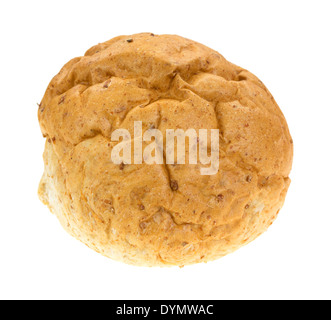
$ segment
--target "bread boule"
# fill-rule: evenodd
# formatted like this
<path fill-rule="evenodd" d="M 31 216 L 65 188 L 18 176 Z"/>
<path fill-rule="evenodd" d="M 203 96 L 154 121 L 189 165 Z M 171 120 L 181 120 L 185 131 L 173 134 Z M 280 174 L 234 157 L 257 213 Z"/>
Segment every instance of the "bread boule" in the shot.
<path fill-rule="evenodd" d="M 218 259 L 250 242 L 267 230 L 276 218 L 284 202 L 290 182 L 289 176 L 292 164 L 293 144 L 285 118 L 271 94 L 259 79 L 251 73 L 229 62 L 219 53 L 201 44 L 178 36 L 145 33 L 118 37 L 90 48 L 84 56 L 70 60 L 51 81 L 39 106 L 38 114 L 41 130 L 46 139 L 44 158 L 45 168 L 39 189 L 39 197 L 57 217 L 65 230 L 91 248 L 109 258 L 138 266 L 181 266 Z M 166 129 L 219 129 L 219 161 L 217 173 L 212 175 L 201 175 L 202 164 L 157 164 L 115 163 L 111 161 L 111 152 L 116 144 L 111 138 L 114 131 L 123 128 L 133 133 L 134 121 L 141 121 L 143 131 L 154 127 L 166 135 Z"/>

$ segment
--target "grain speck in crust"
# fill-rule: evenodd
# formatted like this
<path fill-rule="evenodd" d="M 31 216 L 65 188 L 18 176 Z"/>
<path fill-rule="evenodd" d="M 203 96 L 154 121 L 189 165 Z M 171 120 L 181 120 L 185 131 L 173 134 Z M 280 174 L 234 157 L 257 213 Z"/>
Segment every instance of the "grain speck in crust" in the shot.
<path fill-rule="evenodd" d="M 85 55 L 69 61 L 51 81 L 39 106 L 38 115 L 41 129 L 46 140 L 44 156 L 45 170 L 39 188 L 39 197 L 57 217 L 64 228 L 72 235 L 96 251 L 112 259 L 139 266 L 181 266 L 218 259 L 249 243 L 265 231 L 272 224 L 284 202 L 290 182 L 289 176 L 292 163 L 293 144 L 285 118 L 270 93 L 260 80 L 248 71 L 229 62 L 219 53 L 199 43 L 178 36 L 147 33 L 118 37 L 92 47 Z M 219 171 L 208 177 L 200 175 L 201 164 L 183 165 L 114 164 L 110 159 L 110 153 L 115 144 L 110 139 L 115 129 L 123 128 L 132 131 L 134 121 L 142 121 L 143 130 L 153 127 L 165 134 L 167 129 L 220 129 Z"/>

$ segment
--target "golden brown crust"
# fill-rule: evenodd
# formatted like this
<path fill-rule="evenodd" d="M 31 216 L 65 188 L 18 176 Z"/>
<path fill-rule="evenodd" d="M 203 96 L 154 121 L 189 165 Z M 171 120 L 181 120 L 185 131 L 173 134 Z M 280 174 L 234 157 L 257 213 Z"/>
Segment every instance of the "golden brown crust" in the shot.
<path fill-rule="evenodd" d="M 251 241 L 267 229 L 274 220 L 283 204 L 290 181 L 288 177 L 292 163 L 293 143 L 284 117 L 272 96 L 262 83 L 251 73 L 226 61 L 220 54 L 198 43 L 177 36 L 167 35 L 138 34 L 119 37 L 93 47 L 82 57 L 71 60 L 49 84 L 39 110 L 40 127 L 47 138 L 45 153 L 45 172 L 39 188 L 40 197 L 57 216 L 67 231 L 95 250 L 111 258 L 132 264 L 151 266 L 184 265 L 217 259 Z M 111 133 L 118 128 L 125 128 L 132 132 L 134 122 L 142 119 L 144 131 L 153 126 L 164 132 L 168 128 L 220 129 L 220 170 L 215 176 L 200 176 L 200 165 L 131 165 L 119 166 L 110 162 L 110 154 L 114 143 L 110 141 Z"/>

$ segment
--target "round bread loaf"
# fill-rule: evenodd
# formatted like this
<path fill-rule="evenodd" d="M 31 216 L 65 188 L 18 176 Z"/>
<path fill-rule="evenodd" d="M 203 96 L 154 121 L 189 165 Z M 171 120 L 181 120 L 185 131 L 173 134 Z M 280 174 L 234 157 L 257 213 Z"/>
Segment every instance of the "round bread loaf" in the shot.
<path fill-rule="evenodd" d="M 45 170 L 39 189 L 40 198 L 58 218 L 64 228 L 72 235 L 96 251 L 112 259 L 139 266 L 180 266 L 214 260 L 234 251 L 262 234 L 272 224 L 283 204 L 290 182 L 289 175 L 292 163 L 293 144 L 286 121 L 275 100 L 260 80 L 249 72 L 229 62 L 217 52 L 196 42 L 175 35 L 157 35 L 144 33 L 130 36 L 121 36 L 93 47 L 83 56 L 69 61 L 50 83 L 39 107 L 38 116 L 42 132 L 46 139 L 44 158 Z M 219 171 L 213 175 L 201 175 L 202 164 L 115 164 L 111 159 L 111 151 L 117 143 L 111 140 L 113 130 L 123 128 L 132 133 L 134 121 L 142 121 L 142 129 L 157 128 L 165 135 L 167 129 L 219 129 Z"/>

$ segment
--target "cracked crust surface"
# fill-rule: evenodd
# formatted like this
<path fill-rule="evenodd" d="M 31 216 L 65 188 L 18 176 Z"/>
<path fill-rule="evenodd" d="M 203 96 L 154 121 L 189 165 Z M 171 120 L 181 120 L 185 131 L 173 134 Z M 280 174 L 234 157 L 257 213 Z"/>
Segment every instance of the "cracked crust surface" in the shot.
<path fill-rule="evenodd" d="M 47 139 L 44 156 L 45 170 L 39 189 L 40 198 L 58 218 L 65 229 L 76 238 L 103 255 L 126 263 L 143 266 L 180 266 L 217 259 L 252 241 L 267 229 L 274 220 L 283 204 L 290 182 L 289 175 L 292 163 L 293 144 L 285 119 L 275 101 L 262 82 L 249 72 L 227 61 L 218 53 L 196 42 L 173 35 L 138 34 L 130 36 L 121 36 L 91 48 L 84 56 L 70 60 L 51 81 L 40 105 L 38 114 L 42 132 Z M 110 138 L 113 131 L 119 128 L 127 129 L 133 135 L 133 121 L 142 121 L 144 131 L 152 127 L 161 130 L 165 136 L 166 129 L 220 129 L 220 170 L 215 176 L 203 176 L 199 173 L 202 165 L 114 165 L 110 159 L 111 151 L 115 144 Z"/>

